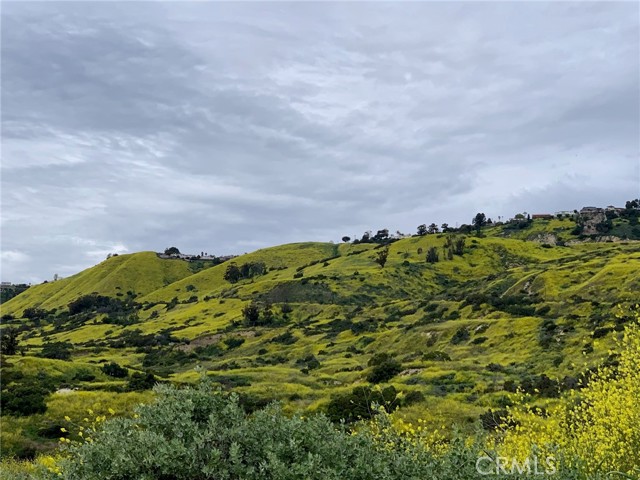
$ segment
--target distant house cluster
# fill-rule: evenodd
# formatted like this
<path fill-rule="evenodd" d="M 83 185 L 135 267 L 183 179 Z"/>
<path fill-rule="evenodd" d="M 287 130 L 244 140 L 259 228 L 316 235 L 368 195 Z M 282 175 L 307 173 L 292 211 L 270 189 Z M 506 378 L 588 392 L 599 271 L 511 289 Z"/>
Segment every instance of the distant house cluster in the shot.
<path fill-rule="evenodd" d="M 171 249 L 167 249 L 162 253 L 158 252 L 157 254 L 159 258 L 166 259 L 176 259 L 188 261 L 212 261 L 217 263 L 221 263 L 236 257 L 234 255 L 218 256 L 210 254 L 207 252 L 200 252 L 200 254 L 188 254 L 179 252 L 179 251 Z"/>
<path fill-rule="evenodd" d="M 590 215 L 609 212 L 613 212 L 617 214 L 623 213 L 625 210 L 625 208 L 612 206 L 611 205 L 604 208 L 588 206 L 581 209 L 579 213 L 582 215 Z"/>
<path fill-rule="evenodd" d="M 538 213 L 530 215 L 532 219 L 547 219 L 549 220 L 555 218 L 570 218 L 577 215 L 588 216 L 610 212 L 611 213 L 621 214 L 625 211 L 625 207 L 616 207 L 611 205 L 604 208 L 591 206 L 587 206 L 580 209 L 580 211 L 575 210 L 573 211 L 558 211 L 553 214 L 549 213 Z"/>

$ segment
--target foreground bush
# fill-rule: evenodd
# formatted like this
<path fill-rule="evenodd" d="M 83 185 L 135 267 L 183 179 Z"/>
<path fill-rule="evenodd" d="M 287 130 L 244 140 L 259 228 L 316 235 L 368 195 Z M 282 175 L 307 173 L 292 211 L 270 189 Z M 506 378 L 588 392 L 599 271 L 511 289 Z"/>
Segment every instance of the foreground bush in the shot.
<path fill-rule="evenodd" d="M 193 388 L 181 389 L 164 385 L 156 387 L 157 403 L 138 408 L 137 419 L 116 418 L 108 421 L 95 432 L 85 432 L 86 443 L 68 446 L 68 457 L 60 465 L 64 478 L 73 479 L 243 479 L 373 479 L 424 478 L 426 472 L 440 469 L 436 460 L 425 451 L 407 444 L 405 448 L 384 448 L 365 432 L 354 436 L 335 426 L 324 416 L 314 416 L 309 418 L 285 416 L 276 404 L 248 416 L 238 403 L 237 397 L 212 390 L 208 383 L 204 382 Z M 468 475 L 475 469 L 475 453 L 469 450 L 466 463 Z M 452 471 L 450 478 L 465 478 Z"/>

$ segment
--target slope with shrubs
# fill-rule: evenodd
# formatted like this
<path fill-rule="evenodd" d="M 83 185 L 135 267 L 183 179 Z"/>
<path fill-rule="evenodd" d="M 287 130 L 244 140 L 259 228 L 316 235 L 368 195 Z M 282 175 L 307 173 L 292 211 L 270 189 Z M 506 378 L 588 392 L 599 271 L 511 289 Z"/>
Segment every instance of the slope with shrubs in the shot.
<path fill-rule="evenodd" d="M 510 393 L 521 387 L 541 406 L 552 405 L 563 392 L 578 389 L 580 374 L 606 360 L 609 349 L 631 317 L 614 315 L 617 304 L 627 309 L 640 289 L 638 269 L 640 254 L 637 242 L 579 243 L 552 246 L 526 239 L 524 228 L 515 236 L 504 235 L 503 227 L 486 227 L 478 235 L 455 233 L 416 236 L 387 243 L 348 244 L 300 243 L 260 250 L 193 274 L 187 261 L 162 260 L 153 254 L 134 254 L 154 266 L 150 270 L 129 268 L 118 280 L 115 267 L 102 277 L 89 270 L 72 277 L 98 279 L 81 291 L 79 283 L 46 301 L 35 286 L 5 304 L 18 318 L 24 309 L 35 306 L 45 310 L 37 319 L 14 318 L 4 325 L 18 332 L 19 345 L 4 371 L 26 372 L 26 358 L 32 364 L 28 379 L 39 374 L 51 377 L 54 390 L 62 386 L 117 397 L 146 389 L 155 382 L 190 383 L 199 378 L 193 367 L 200 365 L 223 389 L 237 392 L 243 408 L 253 411 L 273 400 L 283 401 L 284 411 L 326 412 L 333 420 L 371 417 L 370 400 L 375 399 L 390 411 L 398 407 L 405 420 L 422 419 L 429 428 L 456 423 L 466 428 L 489 410 L 505 408 Z M 15 445 L 39 444 L 42 425 L 60 420 L 48 415 L 59 394 L 44 392 L 45 412 L 23 420 L 22 434 L 11 440 Z M 572 221 L 533 221 L 530 227 L 536 238 L 549 227 L 560 237 L 571 236 Z M 62 378 L 49 373 L 49 361 L 86 367 L 90 374 Z M 461 241 L 458 253 L 449 252 L 451 243 Z M 438 262 L 426 262 L 426 256 L 436 251 Z M 173 271 L 174 279 L 158 274 L 166 269 Z M 93 268 L 102 268 L 119 256 Z M 16 378 L 14 387 L 26 383 Z M 131 288 L 137 295 L 125 295 Z"/>

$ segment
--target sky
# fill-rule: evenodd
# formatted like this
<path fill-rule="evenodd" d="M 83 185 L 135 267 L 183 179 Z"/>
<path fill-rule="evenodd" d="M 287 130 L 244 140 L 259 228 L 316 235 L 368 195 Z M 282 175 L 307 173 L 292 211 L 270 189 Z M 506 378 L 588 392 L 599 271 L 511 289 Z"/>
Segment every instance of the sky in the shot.
<path fill-rule="evenodd" d="M 520 212 L 545 213 L 594 206 L 619 205 L 640 195 L 640 3 L 499 2 L 345 3 L 63 2 L 2 2 L 1 28 L 1 269 L 2 281 L 33 282 L 68 276 L 103 260 L 109 254 L 176 247 L 186 253 L 238 254 L 273 245 L 299 241 L 334 241 L 383 228 L 412 234 L 421 223 L 469 223 L 477 211 L 495 219 Z"/>

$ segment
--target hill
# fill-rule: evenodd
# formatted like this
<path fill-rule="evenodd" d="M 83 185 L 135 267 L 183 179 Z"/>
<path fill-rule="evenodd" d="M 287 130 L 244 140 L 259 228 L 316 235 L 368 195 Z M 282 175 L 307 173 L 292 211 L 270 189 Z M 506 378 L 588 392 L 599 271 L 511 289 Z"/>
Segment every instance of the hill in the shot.
<path fill-rule="evenodd" d="M 501 409 L 508 403 L 507 394 L 519 387 L 533 394 L 541 406 L 552 404 L 563 391 L 580 388 L 580 375 L 596 365 L 612 361 L 608 349 L 631 316 L 627 313 L 640 291 L 640 242 L 581 236 L 571 219 L 540 219 L 517 225 L 491 225 L 472 230 L 352 243 L 299 243 L 263 249 L 196 272 L 192 263 L 161 259 L 151 252 L 115 257 L 65 280 L 28 289 L 2 306 L 5 326 L 18 331 L 16 355 L 6 355 L 3 370 L 11 375 L 21 371 L 17 385 L 37 377 L 47 379 L 53 392 L 61 387 L 78 389 L 64 394 L 70 412 L 107 402 L 126 410 L 130 396 L 149 387 L 156 380 L 181 383 L 196 380 L 198 365 L 224 388 L 237 391 L 249 412 L 272 400 L 282 400 L 287 410 L 324 411 L 334 419 L 367 417 L 372 397 L 391 409 L 397 407 L 409 419 L 421 416 L 436 425 L 449 422 L 465 426 L 491 409 Z M 31 444 L 40 449 L 48 442 L 39 432 L 52 424 L 62 393 L 45 394 L 45 402 L 50 408 L 27 417 L 5 420 L 24 433 L 10 440 L 17 450 Z M 20 318 L 27 307 L 41 309 L 34 318 Z"/>
<path fill-rule="evenodd" d="M 3 313 L 14 314 L 19 314 L 26 308 L 39 308 L 48 310 L 66 307 L 72 301 L 80 297 L 94 292 L 112 296 L 123 295 L 130 291 L 140 296 L 179 280 L 194 273 L 188 262 L 162 260 L 153 252 L 141 252 L 139 253 L 113 256 L 97 265 L 70 277 L 53 282 L 44 283 L 30 288 L 2 305 Z"/>

